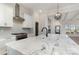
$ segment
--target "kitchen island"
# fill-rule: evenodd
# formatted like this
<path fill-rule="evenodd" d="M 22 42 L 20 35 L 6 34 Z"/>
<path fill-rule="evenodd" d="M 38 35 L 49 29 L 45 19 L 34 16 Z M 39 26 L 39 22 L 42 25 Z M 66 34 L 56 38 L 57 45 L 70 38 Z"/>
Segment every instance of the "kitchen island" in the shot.
<path fill-rule="evenodd" d="M 79 55 L 79 45 L 75 43 L 72 39 L 65 34 L 59 34 L 61 35 L 57 34 L 49 34 L 47 38 L 45 35 L 40 35 L 36 37 L 31 37 L 21 40 L 15 42 L 11 42 L 6 44 L 7 48 L 7 52 L 8 50 L 7 54 L 10 55 Z"/>

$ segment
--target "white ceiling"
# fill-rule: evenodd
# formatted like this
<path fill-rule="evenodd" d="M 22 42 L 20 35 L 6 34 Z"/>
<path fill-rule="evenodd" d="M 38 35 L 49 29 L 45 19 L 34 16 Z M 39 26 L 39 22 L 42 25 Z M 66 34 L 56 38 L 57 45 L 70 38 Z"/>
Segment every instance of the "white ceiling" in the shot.
<path fill-rule="evenodd" d="M 28 8 L 32 10 L 41 10 L 39 9 L 44 10 L 53 10 L 57 8 L 57 3 L 23 3 L 20 5 L 22 5 L 26 8 Z M 74 5 L 79 5 L 78 3 L 59 3 L 60 8 L 62 8 Z"/>

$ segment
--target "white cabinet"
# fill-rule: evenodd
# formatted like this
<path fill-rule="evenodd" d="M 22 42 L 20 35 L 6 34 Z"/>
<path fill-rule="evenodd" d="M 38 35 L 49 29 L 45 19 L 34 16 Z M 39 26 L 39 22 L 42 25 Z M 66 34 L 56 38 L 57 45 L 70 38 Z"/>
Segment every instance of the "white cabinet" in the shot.
<path fill-rule="evenodd" d="M 0 38 L 0 55 L 6 54 L 7 53 L 7 49 L 6 44 L 10 42 L 16 41 L 16 38 L 14 37 L 10 37 L 12 38 Z"/>
<path fill-rule="evenodd" d="M 5 4 L 0 4 L 0 27 L 12 27 L 13 25 L 13 8 L 12 7 Z"/>
<path fill-rule="evenodd" d="M 24 14 L 24 17 L 25 21 L 23 23 L 23 28 L 32 28 L 33 26 L 33 21 L 32 16 L 28 15 L 29 14 Z"/>
<path fill-rule="evenodd" d="M 5 12 L 5 22 L 8 27 L 12 27 L 13 25 L 13 8 L 8 6 L 5 6 L 6 11 Z"/>
<path fill-rule="evenodd" d="M 0 4 L 0 26 L 4 26 L 4 5 L 2 4 Z"/>
<path fill-rule="evenodd" d="M 6 51 L 5 43 L 5 39 L 1 39 L 0 37 L 0 55 L 8 53 Z"/>

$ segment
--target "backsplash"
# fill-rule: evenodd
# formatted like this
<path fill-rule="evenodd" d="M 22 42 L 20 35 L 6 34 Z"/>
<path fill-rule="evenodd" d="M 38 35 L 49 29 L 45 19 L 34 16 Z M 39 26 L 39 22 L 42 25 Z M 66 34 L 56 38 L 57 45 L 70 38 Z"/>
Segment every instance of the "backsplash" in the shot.
<path fill-rule="evenodd" d="M 18 28 L 14 27 L 15 28 L 0 28 L 0 38 L 9 38 L 14 35 L 11 35 L 11 33 L 22 33 L 20 32 L 25 33 L 29 33 L 27 34 L 32 33 L 32 32 L 31 28 L 29 31 L 29 29 L 25 29 L 23 30 L 22 28 Z"/>

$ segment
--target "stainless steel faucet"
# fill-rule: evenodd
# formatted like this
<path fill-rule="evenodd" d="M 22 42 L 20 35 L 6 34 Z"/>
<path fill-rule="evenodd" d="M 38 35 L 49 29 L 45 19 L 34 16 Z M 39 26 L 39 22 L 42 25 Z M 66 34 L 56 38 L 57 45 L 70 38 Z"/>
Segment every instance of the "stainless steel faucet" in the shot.
<path fill-rule="evenodd" d="M 41 31 L 42 33 L 45 28 L 46 30 L 46 37 L 48 37 L 48 29 L 45 27 L 43 27 Z"/>

